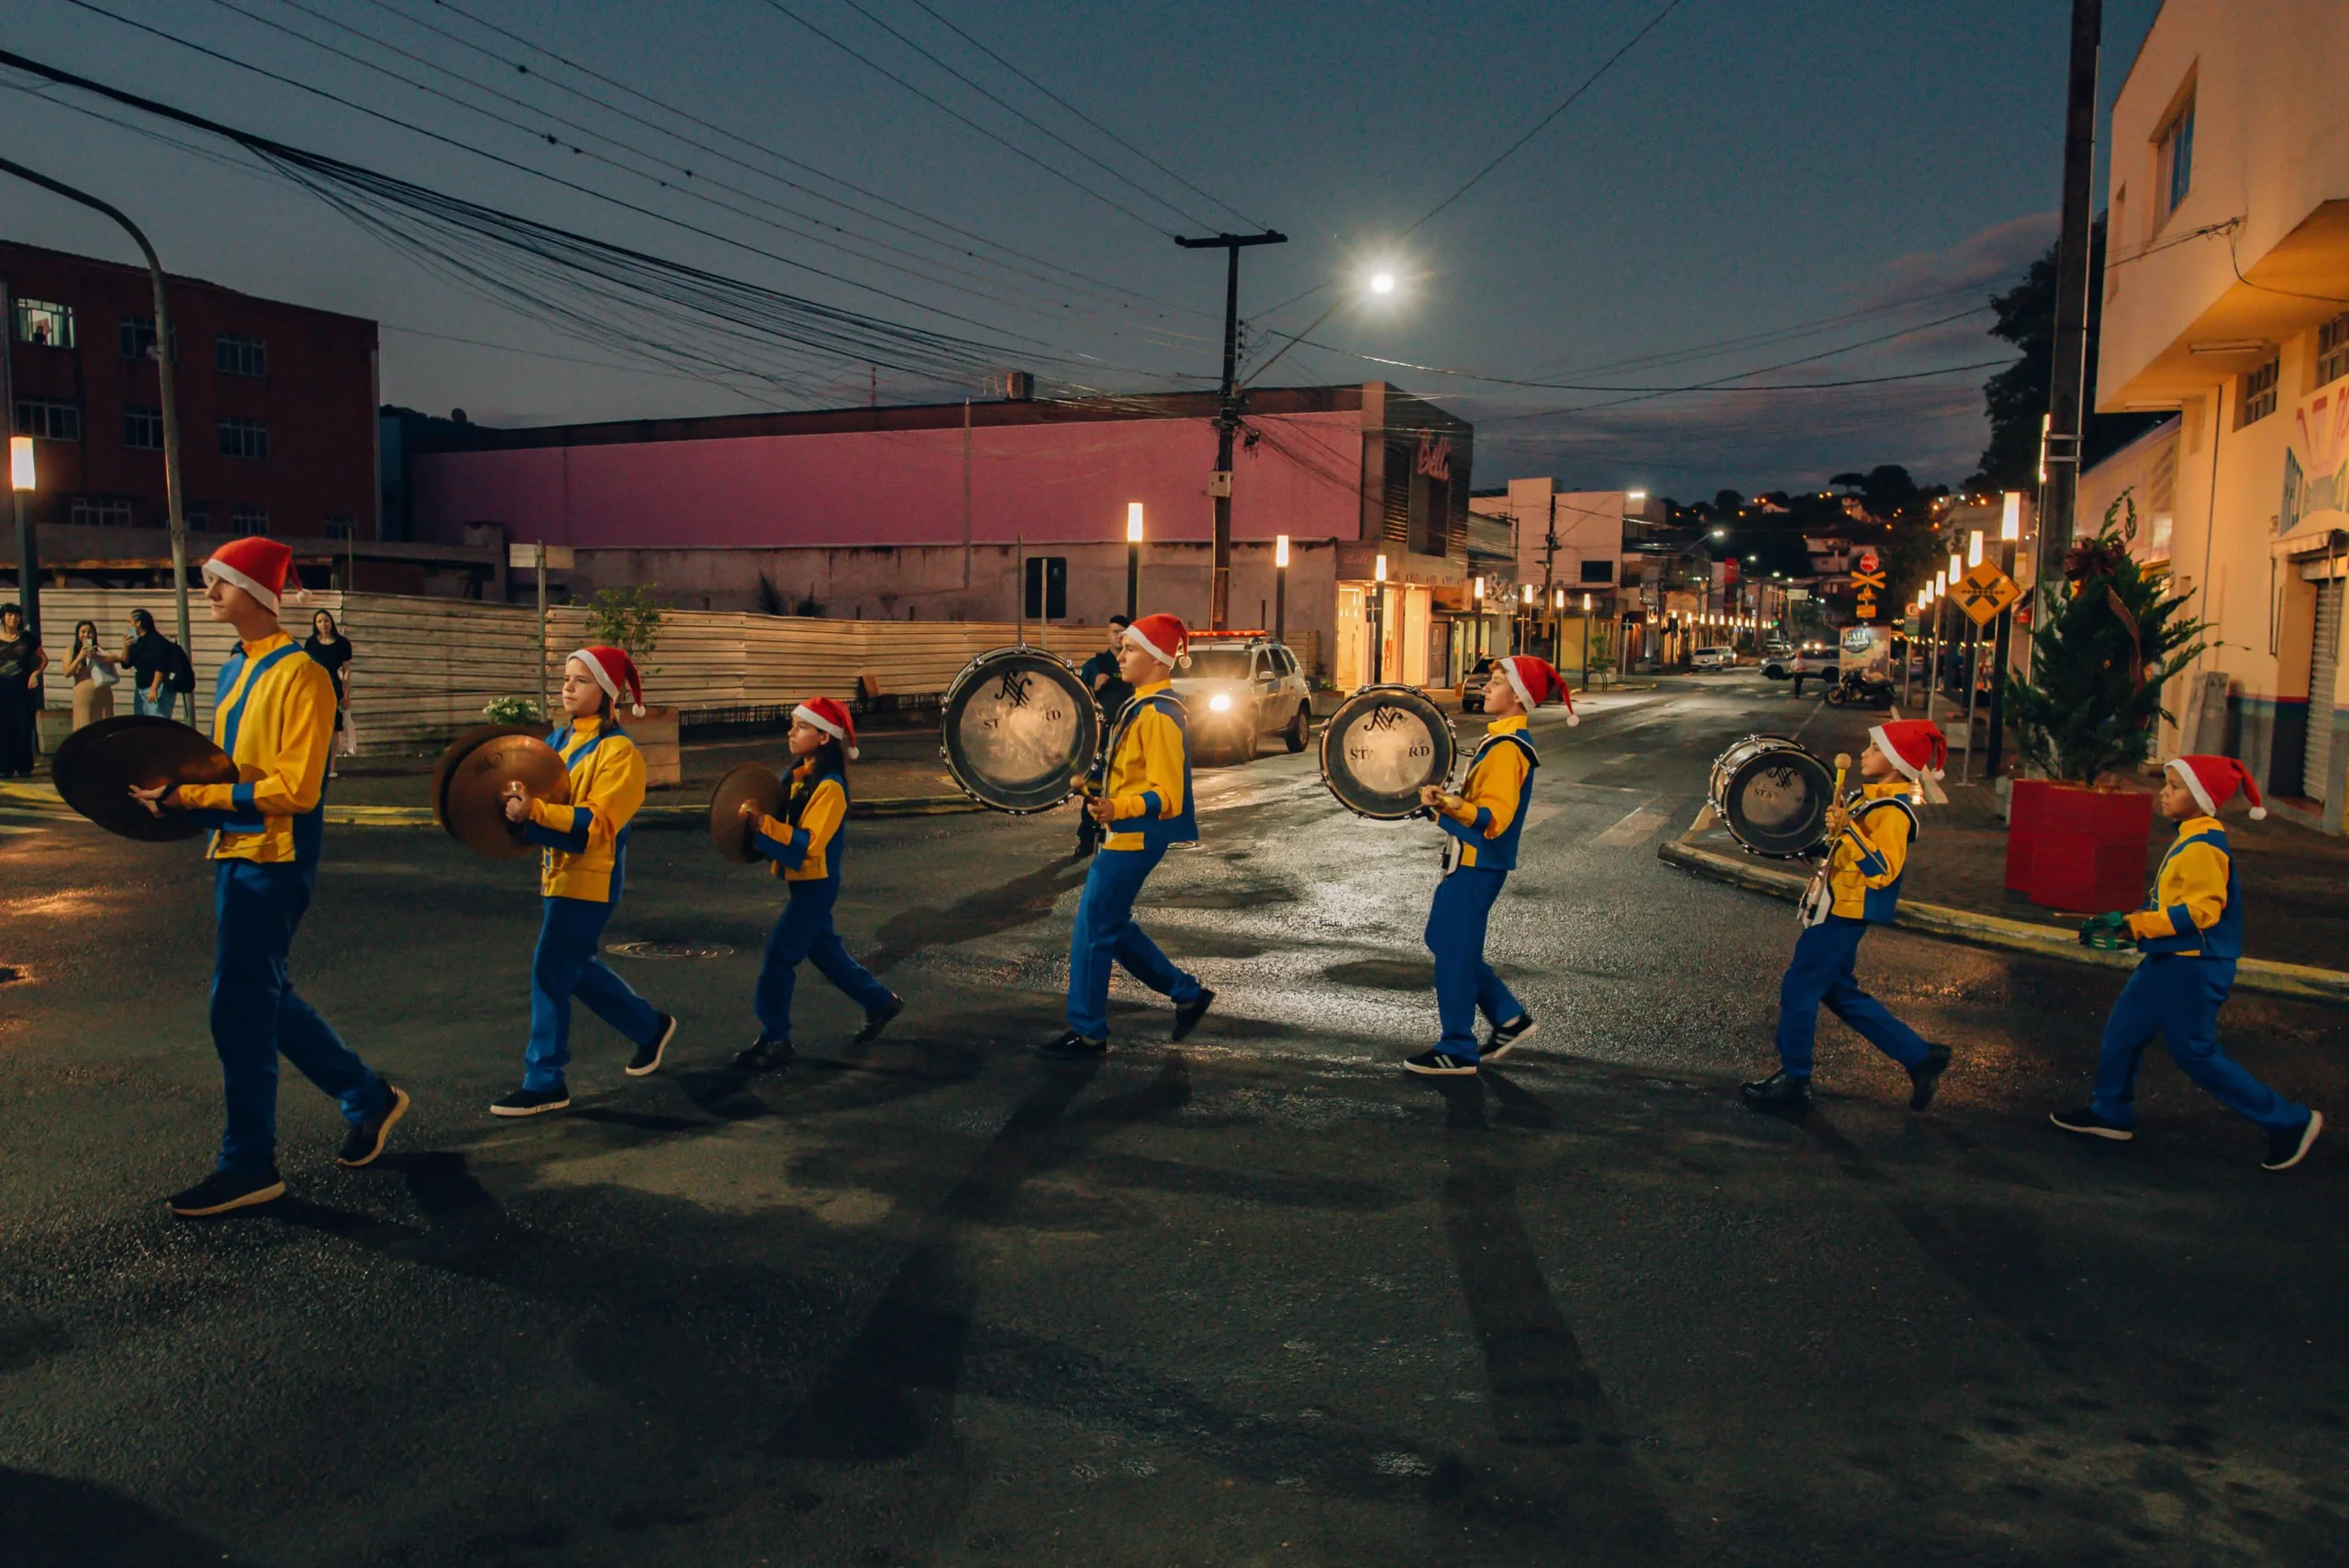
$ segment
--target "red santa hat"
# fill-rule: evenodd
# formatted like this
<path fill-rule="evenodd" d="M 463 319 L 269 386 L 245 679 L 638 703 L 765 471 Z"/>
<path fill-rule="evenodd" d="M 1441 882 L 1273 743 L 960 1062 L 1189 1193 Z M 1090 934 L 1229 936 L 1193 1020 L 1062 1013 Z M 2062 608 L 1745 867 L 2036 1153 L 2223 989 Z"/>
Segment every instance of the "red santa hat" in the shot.
<path fill-rule="evenodd" d="M 617 707 L 626 692 L 633 717 L 642 717 L 645 712 L 639 673 L 630 657 L 624 650 L 607 645 L 577 649 L 567 657 L 582 662 L 599 686 Z"/>
<path fill-rule="evenodd" d="M 2263 819 L 2267 816 L 2258 786 L 2250 773 L 2235 758 L 2215 755 L 2181 755 L 2166 762 L 2165 769 L 2181 782 L 2206 814 L 2215 817 L 2239 787 L 2252 805 L 2248 815 L 2254 819 Z"/>
<path fill-rule="evenodd" d="M 1529 711 L 1553 698 L 1562 700 L 1567 707 L 1569 727 L 1577 727 L 1580 721 L 1574 710 L 1571 693 L 1563 677 L 1550 662 L 1535 656 L 1518 655 L 1502 658 L 1499 665 L 1509 685 Z"/>
<path fill-rule="evenodd" d="M 1172 668 L 1188 662 L 1186 625 L 1178 617 L 1168 613 L 1156 613 L 1140 617 L 1122 630 L 1122 639 L 1133 642 L 1159 662 Z"/>
<path fill-rule="evenodd" d="M 290 548 L 279 540 L 261 536 L 249 536 L 231 539 L 216 550 L 201 568 L 203 576 L 243 590 L 273 611 L 286 599 L 299 603 L 303 596 Z"/>
<path fill-rule="evenodd" d="M 1936 782 L 1945 775 L 1948 740 L 1938 724 L 1923 719 L 1898 719 L 1874 726 L 1868 732 L 1870 740 L 1900 774 L 1916 784 L 1928 804 L 1946 804 L 1947 798 Z"/>
<path fill-rule="evenodd" d="M 849 760 L 856 760 L 860 753 L 855 742 L 852 717 L 843 705 L 828 696 L 818 696 L 798 706 L 793 711 L 794 719 L 806 723 L 841 741 Z"/>

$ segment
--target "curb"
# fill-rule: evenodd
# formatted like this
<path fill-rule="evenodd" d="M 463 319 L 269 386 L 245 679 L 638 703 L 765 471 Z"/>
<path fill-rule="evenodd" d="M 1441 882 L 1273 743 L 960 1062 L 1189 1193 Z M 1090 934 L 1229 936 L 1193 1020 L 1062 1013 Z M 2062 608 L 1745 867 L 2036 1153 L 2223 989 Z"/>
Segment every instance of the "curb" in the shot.
<path fill-rule="evenodd" d="M 1905 899 L 1898 907 L 1894 926 L 1914 932 L 2072 964 L 2112 970 L 2133 970 L 2139 960 L 2134 953 L 2085 948 L 2071 929 Z M 1704 848 L 1685 838 L 1667 840 L 1658 848 L 1658 859 L 1697 875 L 1792 902 L 1799 899 L 1809 879 L 1749 860 Z M 2246 957 L 2237 962 L 2235 990 L 2349 1006 L 2349 973 Z"/>

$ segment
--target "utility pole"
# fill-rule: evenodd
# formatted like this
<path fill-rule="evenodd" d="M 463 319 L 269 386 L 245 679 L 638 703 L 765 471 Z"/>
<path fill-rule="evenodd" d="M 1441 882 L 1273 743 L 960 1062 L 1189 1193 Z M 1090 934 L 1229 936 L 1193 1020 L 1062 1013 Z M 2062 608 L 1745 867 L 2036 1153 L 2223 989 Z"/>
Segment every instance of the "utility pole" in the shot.
<path fill-rule="evenodd" d="M 1545 610 L 1551 609 L 1553 595 L 1554 559 L 1557 548 L 1555 525 L 1556 494 L 1553 482 L 1548 502 L 1548 519 L 1545 537 L 1542 604 Z M 1557 655 L 1557 626 L 1553 615 L 1549 656 L 1553 663 Z"/>
<path fill-rule="evenodd" d="M 2053 360 L 2045 458 L 2046 478 L 2041 512 L 2037 583 L 2060 582 L 2063 558 L 2073 538 L 2083 429 L 2089 279 L 2091 209 L 2098 64 L 2102 0 L 2073 0 Z"/>
<path fill-rule="evenodd" d="M 1239 253 L 1245 247 L 1286 243 L 1287 236 L 1269 229 L 1259 234 L 1244 236 L 1226 233 L 1206 238 L 1175 237 L 1177 247 L 1197 250 L 1224 249 L 1227 253 L 1227 293 L 1217 428 L 1218 446 L 1216 467 L 1210 488 L 1213 506 L 1212 573 L 1209 621 L 1210 630 L 1228 630 L 1230 554 L 1230 515 L 1234 436 L 1241 411 L 1235 391 Z"/>
<path fill-rule="evenodd" d="M 37 539 L 26 494 L 15 488 L 12 473 L 11 494 L 17 557 L 18 595 L 26 631 L 38 640 L 39 634 Z M 4 279 L 0 279 L 0 434 L 13 439 L 16 403 L 13 388 L 14 314 L 12 297 Z"/>

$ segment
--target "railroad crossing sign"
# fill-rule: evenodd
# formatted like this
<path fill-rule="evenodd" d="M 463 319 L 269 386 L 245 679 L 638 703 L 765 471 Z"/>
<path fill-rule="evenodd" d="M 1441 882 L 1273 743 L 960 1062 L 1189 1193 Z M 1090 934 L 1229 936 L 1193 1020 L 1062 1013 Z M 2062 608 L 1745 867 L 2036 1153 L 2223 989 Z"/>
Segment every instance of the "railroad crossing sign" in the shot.
<path fill-rule="evenodd" d="M 2020 597 L 2020 589 L 2005 573 L 1990 562 L 1985 560 L 1971 569 L 1954 588 L 1954 595 L 1961 606 L 1977 626 L 1986 627 Z"/>
<path fill-rule="evenodd" d="M 1887 587 L 1887 575 L 1876 552 L 1872 550 L 1862 552 L 1850 579 L 1856 592 L 1855 613 L 1860 620 L 1875 621 L 1878 610 L 1877 595 Z"/>

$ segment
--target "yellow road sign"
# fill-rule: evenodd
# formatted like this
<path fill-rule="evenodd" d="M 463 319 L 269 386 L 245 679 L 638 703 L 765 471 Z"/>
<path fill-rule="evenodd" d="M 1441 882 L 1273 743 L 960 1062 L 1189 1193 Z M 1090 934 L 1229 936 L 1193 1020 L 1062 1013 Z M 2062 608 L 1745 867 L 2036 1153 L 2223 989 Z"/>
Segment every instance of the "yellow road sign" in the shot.
<path fill-rule="evenodd" d="M 2014 581 L 1995 564 L 1985 561 L 1970 570 L 1953 591 L 1962 608 L 1977 625 L 1986 627 L 2021 595 Z"/>

